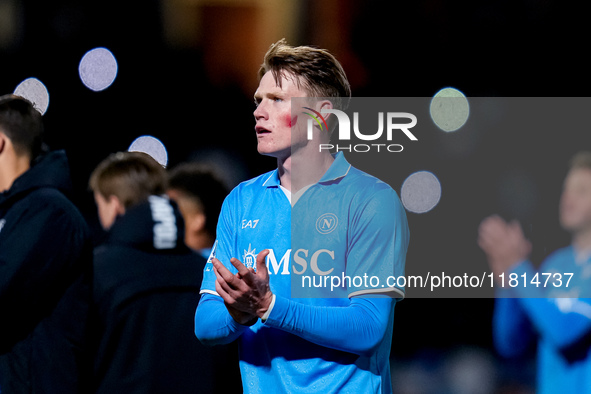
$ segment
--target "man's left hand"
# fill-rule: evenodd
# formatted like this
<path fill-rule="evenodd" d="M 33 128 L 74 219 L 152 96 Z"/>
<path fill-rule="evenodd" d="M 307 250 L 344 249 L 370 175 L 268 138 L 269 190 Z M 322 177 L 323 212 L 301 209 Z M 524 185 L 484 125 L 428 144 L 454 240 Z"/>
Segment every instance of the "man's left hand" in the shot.
<path fill-rule="evenodd" d="M 213 259 L 214 271 L 216 275 L 216 290 L 223 299 L 231 315 L 236 319 L 234 316 L 241 316 L 248 315 L 261 318 L 268 309 L 271 303 L 272 297 L 269 284 L 269 274 L 265 262 L 265 258 L 269 254 L 269 250 L 263 250 L 257 255 L 256 262 L 256 272 L 252 269 L 247 268 L 244 264 L 234 257 L 230 261 L 239 272 L 233 275 L 218 259 Z"/>

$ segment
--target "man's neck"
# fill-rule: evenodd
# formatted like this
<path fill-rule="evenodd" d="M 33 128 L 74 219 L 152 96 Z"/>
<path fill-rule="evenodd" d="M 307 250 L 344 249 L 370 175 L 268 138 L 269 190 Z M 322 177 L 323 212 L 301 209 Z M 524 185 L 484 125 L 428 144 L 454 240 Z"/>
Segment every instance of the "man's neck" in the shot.
<path fill-rule="evenodd" d="M 310 154 L 301 150 L 294 153 L 284 160 L 278 158 L 278 169 L 281 186 L 288 190 L 293 194 L 298 192 L 301 189 L 307 186 L 318 182 L 330 167 L 334 160 L 333 156 L 327 151 Z"/>
<path fill-rule="evenodd" d="M 11 188 L 14 181 L 30 168 L 30 160 L 27 156 L 9 155 L 8 154 L 0 158 L 0 192 L 3 192 Z"/>

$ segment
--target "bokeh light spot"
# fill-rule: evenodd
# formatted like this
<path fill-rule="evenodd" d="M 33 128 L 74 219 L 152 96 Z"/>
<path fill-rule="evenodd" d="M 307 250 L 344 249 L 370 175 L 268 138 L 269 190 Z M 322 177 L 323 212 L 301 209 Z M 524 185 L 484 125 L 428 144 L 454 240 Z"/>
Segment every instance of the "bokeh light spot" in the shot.
<path fill-rule="evenodd" d="M 47 89 L 43 83 L 36 78 L 29 78 L 22 81 L 15 89 L 14 94 L 22 97 L 28 100 L 33 104 L 34 108 L 38 110 L 43 116 L 47 110 L 49 103 L 49 94 Z"/>
<path fill-rule="evenodd" d="M 86 53 L 81 60 L 79 66 L 79 74 L 82 81 L 85 86 L 94 91 L 101 91 L 109 87 L 114 81 L 117 75 L 118 65 L 114 56 L 108 49 L 101 47 L 90 50 Z"/>
<path fill-rule="evenodd" d="M 424 213 L 433 209 L 439 202 L 441 195 L 441 185 L 438 179 L 433 173 L 426 171 L 419 171 L 410 175 L 403 183 L 401 190 L 401 199 L 404 206 L 408 211 L 415 213 Z"/>
<path fill-rule="evenodd" d="M 454 88 L 449 87 L 442 89 L 436 93 L 431 101 L 430 108 L 430 114 L 433 121 L 441 130 L 448 132 L 456 131 L 464 125 L 468 119 L 470 110 L 468 101 L 465 95 L 460 91 Z"/>
<path fill-rule="evenodd" d="M 134 140 L 130 146 L 129 145 L 128 151 L 133 152 L 143 152 L 151 156 L 159 163 L 166 168 L 168 161 L 168 154 L 166 149 L 163 143 L 158 139 L 154 137 L 150 136 L 141 136 Z"/>

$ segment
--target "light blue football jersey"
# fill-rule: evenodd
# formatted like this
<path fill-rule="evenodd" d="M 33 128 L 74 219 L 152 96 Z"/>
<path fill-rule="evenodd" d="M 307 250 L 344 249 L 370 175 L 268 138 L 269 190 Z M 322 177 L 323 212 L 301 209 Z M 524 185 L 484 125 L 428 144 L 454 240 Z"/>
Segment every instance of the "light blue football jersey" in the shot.
<path fill-rule="evenodd" d="M 271 250 L 266 260 L 270 276 L 270 289 L 276 296 L 307 305 L 332 306 L 348 306 L 350 297 L 382 293 L 399 299 L 404 296 L 404 289 L 388 285 L 386 277 L 403 275 L 409 234 L 405 212 L 394 190 L 387 184 L 352 167 L 340 152 L 331 166 L 319 182 L 311 186 L 295 201 L 293 208 L 287 196 L 281 189 L 277 170 L 262 175 L 239 185 L 230 193 L 224 202 L 218 223 L 216 243 L 205 269 L 201 292 L 217 296 L 211 258 L 216 257 L 235 274 L 236 270 L 228 261 L 234 256 L 250 267 L 256 267 L 256 254 L 265 249 Z M 259 321 L 240 335 L 240 366 L 245 393 L 273 392 L 332 393 L 391 392 L 389 361 L 394 313 L 394 306 L 384 318 L 388 323 L 388 329 L 376 350 L 371 354 L 363 356 L 319 345 L 282 330 L 281 323 L 273 320 L 273 327 Z M 301 278 L 308 275 L 317 276 L 352 277 L 351 282 L 337 287 L 302 287 Z M 353 279 L 368 277 L 365 282 Z"/>

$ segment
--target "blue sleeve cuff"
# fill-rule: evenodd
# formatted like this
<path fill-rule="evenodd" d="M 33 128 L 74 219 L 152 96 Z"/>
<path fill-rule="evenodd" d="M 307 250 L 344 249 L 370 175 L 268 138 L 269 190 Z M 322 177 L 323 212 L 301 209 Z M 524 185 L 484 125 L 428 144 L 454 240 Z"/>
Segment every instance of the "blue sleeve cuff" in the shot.
<path fill-rule="evenodd" d="M 274 301 L 271 308 L 269 308 L 270 312 L 267 317 L 267 318 L 263 320 L 264 324 L 272 327 L 279 328 L 285 317 L 289 307 L 290 300 L 284 297 L 278 296 L 274 294 Z"/>
<path fill-rule="evenodd" d="M 262 322 L 264 323 L 268 318 L 273 310 L 276 299 L 276 295 L 274 293 L 272 296 L 272 299 L 268 309 L 261 318 Z"/>

